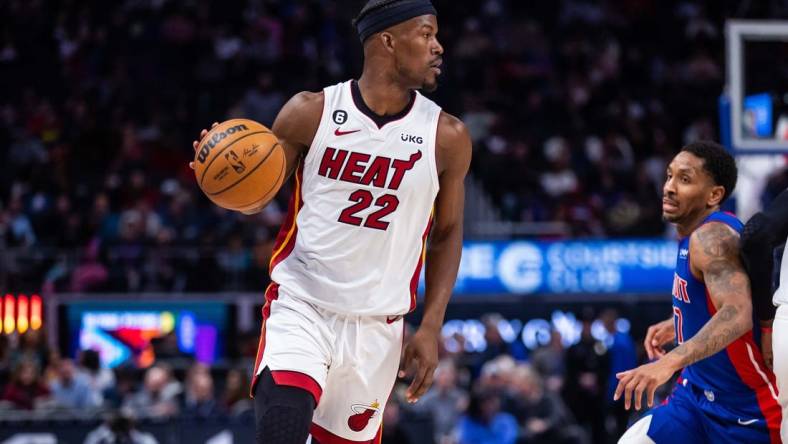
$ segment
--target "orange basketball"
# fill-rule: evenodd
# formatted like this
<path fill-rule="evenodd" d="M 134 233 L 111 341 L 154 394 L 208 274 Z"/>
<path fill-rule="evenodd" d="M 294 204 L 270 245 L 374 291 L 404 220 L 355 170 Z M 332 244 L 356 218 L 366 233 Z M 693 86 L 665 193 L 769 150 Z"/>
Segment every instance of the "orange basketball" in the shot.
<path fill-rule="evenodd" d="M 199 144 L 195 153 L 194 170 L 198 184 L 209 199 L 221 207 L 238 211 L 250 210 L 264 205 L 274 197 L 282 184 L 285 174 L 285 157 L 284 152 L 275 135 L 264 125 L 248 119 L 232 119 L 221 123 L 210 130 Z"/>

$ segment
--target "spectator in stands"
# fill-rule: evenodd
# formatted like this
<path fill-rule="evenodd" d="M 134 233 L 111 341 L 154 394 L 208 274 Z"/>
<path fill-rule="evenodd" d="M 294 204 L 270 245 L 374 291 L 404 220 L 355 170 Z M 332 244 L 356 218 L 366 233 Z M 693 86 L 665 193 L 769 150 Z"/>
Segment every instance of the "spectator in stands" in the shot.
<path fill-rule="evenodd" d="M 0 375 L 5 376 L 10 369 L 10 358 L 11 346 L 8 335 L 0 334 Z"/>
<path fill-rule="evenodd" d="M 42 329 L 35 330 L 29 329 L 19 337 L 19 344 L 17 348 L 12 351 L 10 357 L 12 365 L 24 360 L 32 361 L 36 366 L 37 369 L 45 369 L 49 361 L 49 350 L 45 342 Z"/>
<path fill-rule="evenodd" d="M 511 381 L 512 373 L 516 366 L 516 362 L 508 355 L 499 355 L 499 356 L 484 363 L 477 381 L 478 385 L 488 391 L 494 392 L 504 396 L 506 389 Z"/>
<path fill-rule="evenodd" d="M 383 413 L 382 434 L 382 442 L 395 444 L 411 444 L 413 441 L 404 429 L 401 419 L 401 413 L 400 402 L 395 394 L 388 399 Z"/>
<path fill-rule="evenodd" d="M 574 424 L 574 420 L 560 397 L 553 393 L 546 391 L 543 380 L 535 370 L 528 364 L 520 364 L 513 372 L 512 383 L 509 388 L 510 392 L 509 402 L 504 406 L 504 410 L 513 415 L 517 420 L 520 426 L 519 444 L 581 444 L 587 442 L 584 431 Z"/>
<path fill-rule="evenodd" d="M 192 417 L 207 418 L 218 414 L 220 411 L 219 405 L 215 398 L 214 391 L 213 380 L 209 371 L 194 374 L 191 378 L 187 380 L 181 411 L 181 414 Z"/>
<path fill-rule="evenodd" d="M 249 397 L 249 381 L 245 371 L 235 368 L 228 370 L 224 385 L 224 391 L 221 401 L 221 406 L 226 413 L 233 415 L 240 415 L 253 409 L 253 405 Z"/>
<path fill-rule="evenodd" d="M 82 255 L 80 259 L 80 264 L 76 266 L 71 276 L 70 292 L 84 292 L 100 290 L 104 287 L 108 279 L 108 272 L 107 268 L 100 260 L 100 252 L 101 244 L 99 238 L 93 238 L 82 251 Z"/>
<path fill-rule="evenodd" d="M 615 419 L 615 428 L 612 436 L 622 436 L 629 425 L 629 413 L 624 407 L 623 399 L 613 402 L 613 397 L 618 381 L 615 375 L 620 372 L 631 370 L 637 366 L 637 357 L 635 344 L 629 334 L 618 330 L 617 325 L 619 314 L 615 309 L 606 309 L 601 313 L 600 318 L 608 334 L 606 341 L 610 363 L 609 374 L 607 380 L 606 400 L 608 404 L 609 414 Z"/>
<path fill-rule="evenodd" d="M 607 380 L 609 372 L 609 359 L 606 346 L 591 335 L 591 326 L 594 320 L 593 312 L 589 309 L 584 309 L 582 316 L 582 330 L 579 342 L 568 349 L 566 355 L 566 365 L 567 371 L 564 389 L 564 399 L 580 425 L 584 427 L 589 431 L 594 443 L 604 443 L 607 435 L 605 427 L 605 410 L 602 406 L 606 406 Z"/>
<path fill-rule="evenodd" d="M 563 386 L 566 371 L 565 362 L 565 351 L 561 334 L 557 329 L 551 329 L 550 342 L 545 346 L 540 347 L 531 354 L 531 362 L 533 367 L 545 381 L 546 386 L 549 391 L 556 392 L 560 392 Z"/>
<path fill-rule="evenodd" d="M 17 247 L 28 248 L 33 246 L 37 241 L 37 237 L 29 218 L 23 211 L 23 205 L 21 199 L 17 197 L 12 199 L 9 204 L 4 218 L 7 227 L 4 231 L 6 232 L 6 242 L 9 247 Z"/>
<path fill-rule="evenodd" d="M 34 360 L 23 359 L 16 364 L 10 381 L 6 386 L 1 399 L 10 402 L 14 408 L 28 410 L 34 409 L 38 405 L 49 400 L 50 396 L 50 392 L 41 379 L 38 367 Z"/>
<path fill-rule="evenodd" d="M 125 403 L 124 408 L 130 409 L 137 417 L 144 418 L 163 418 L 170 417 L 178 413 L 179 409 L 177 399 L 182 390 L 180 384 L 172 379 L 170 369 L 161 365 L 157 365 L 149 368 L 145 375 L 144 385 L 141 390 L 134 394 Z"/>
<path fill-rule="evenodd" d="M 134 396 L 138 385 L 137 370 L 129 365 L 122 365 L 114 369 L 113 373 L 116 377 L 116 381 L 114 385 L 108 389 L 104 391 L 105 406 L 114 409 L 119 409 L 129 400 Z"/>
<path fill-rule="evenodd" d="M 507 355 L 517 360 L 523 360 L 527 358 L 527 352 L 521 341 L 514 341 L 507 343 L 501 335 L 499 324 L 505 319 L 498 313 L 488 313 L 483 315 L 481 319 L 484 329 L 485 348 L 481 353 L 476 356 L 477 362 L 473 376 L 478 376 L 481 369 L 482 365 L 501 355 Z"/>
<path fill-rule="evenodd" d="M 131 415 L 118 412 L 111 414 L 103 424 L 96 429 L 90 432 L 85 439 L 84 444 L 158 444 L 158 441 L 151 434 L 140 431 L 135 428 L 135 422 Z"/>
<path fill-rule="evenodd" d="M 466 410 L 468 403 L 468 394 L 457 386 L 457 369 L 452 359 L 445 359 L 440 362 L 435 371 L 433 387 L 414 405 L 414 410 L 424 413 L 428 413 L 432 419 L 436 444 L 454 442 L 454 430 L 461 413 Z"/>
<path fill-rule="evenodd" d="M 115 375 L 113 371 L 107 368 L 101 366 L 100 357 L 99 353 L 91 349 L 80 351 L 79 358 L 79 364 L 80 370 L 87 378 L 91 388 L 101 395 L 115 386 Z"/>
<path fill-rule="evenodd" d="M 100 407 L 103 400 L 101 393 L 91 386 L 88 377 L 83 373 L 79 372 L 71 359 L 61 359 L 57 366 L 57 378 L 49 382 L 49 387 L 55 405 L 62 408 L 82 410 Z"/>
<path fill-rule="evenodd" d="M 471 393 L 467 414 L 461 418 L 458 427 L 459 444 L 514 444 L 517 438 L 518 430 L 516 419 L 511 415 L 500 411 L 501 405 L 499 394 L 482 388 L 478 388 Z"/>

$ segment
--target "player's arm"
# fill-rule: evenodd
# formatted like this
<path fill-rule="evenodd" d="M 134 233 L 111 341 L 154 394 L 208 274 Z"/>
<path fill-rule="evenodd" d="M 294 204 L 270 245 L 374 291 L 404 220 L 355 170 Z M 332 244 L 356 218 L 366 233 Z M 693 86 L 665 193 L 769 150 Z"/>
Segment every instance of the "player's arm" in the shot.
<path fill-rule="evenodd" d="M 741 251 L 742 259 L 751 281 L 753 305 L 757 316 L 764 326 L 770 326 L 775 314 L 775 308 L 772 302 L 772 274 L 774 266 L 774 248 L 785 240 L 788 233 L 788 189 L 782 192 L 771 204 L 767 209 L 754 215 L 745 226 L 741 238 Z"/>
<path fill-rule="evenodd" d="M 461 256 L 462 245 L 464 196 L 464 179 L 471 161 L 471 141 L 466 127 L 460 120 L 446 113 L 442 113 L 439 120 L 436 146 L 440 189 L 435 201 L 433 226 L 429 238 L 426 255 L 426 283 L 424 313 L 420 327 L 414 335 L 405 350 L 403 364 L 404 369 L 409 369 L 414 362 L 418 365 L 413 381 L 407 391 L 406 396 L 409 402 L 415 402 L 431 385 L 435 368 L 438 362 L 438 343 L 447 305 L 454 287 Z"/>
<path fill-rule="evenodd" d="M 280 144 L 283 148 L 286 160 L 285 181 L 295 170 L 302 156 L 306 154 L 318 129 L 323 111 L 324 96 L 323 92 L 316 93 L 312 92 L 300 92 L 292 97 L 282 108 L 273 123 L 272 130 L 277 137 Z M 263 207 L 246 211 L 243 214 L 252 214 L 260 212 Z"/>
<path fill-rule="evenodd" d="M 625 406 L 628 410 L 634 399 L 635 409 L 640 409 L 642 396 L 645 392 L 649 408 L 653 404 L 654 392 L 678 370 L 721 351 L 752 328 L 752 306 L 749 281 L 739 258 L 739 235 L 727 225 L 717 222 L 712 222 L 702 226 L 693 233 L 690 240 L 690 271 L 705 283 L 716 312 L 697 334 L 680 345 L 657 361 L 615 375 L 620 380 L 613 399 L 625 396 Z M 702 304 L 706 301 L 695 301 Z"/>
<path fill-rule="evenodd" d="M 739 256 L 739 235 L 731 228 L 723 223 L 713 222 L 704 225 L 694 232 L 690 240 L 690 271 L 705 283 L 710 299 L 717 311 L 698 333 L 669 353 L 665 357 L 673 366 L 677 370 L 721 351 L 732 342 L 752 329 L 752 305 L 750 283 Z"/>

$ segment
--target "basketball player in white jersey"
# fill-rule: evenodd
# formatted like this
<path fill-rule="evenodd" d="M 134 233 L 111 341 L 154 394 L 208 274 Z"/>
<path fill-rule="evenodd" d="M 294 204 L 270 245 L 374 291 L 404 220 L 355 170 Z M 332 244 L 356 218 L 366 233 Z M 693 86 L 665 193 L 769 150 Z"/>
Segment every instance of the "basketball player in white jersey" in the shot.
<path fill-rule="evenodd" d="M 354 22 L 365 51 L 362 77 L 325 88 L 321 93 L 301 92 L 288 101 L 271 127 L 286 152 L 288 174 L 293 173 L 294 189 L 288 216 L 278 236 L 271 262 L 272 283 L 266 291 L 262 330 L 253 383 L 258 443 L 318 443 L 380 442 L 382 412 L 397 377 L 403 345 L 403 316 L 415 308 L 419 272 L 426 258 L 426 292 L 422 323 L 405 348 L 400 376 L 413 378 L 406 395 L 409 402 L 416 402 L 431 385 L 445 309 L 454 286 L 462 248 L 463 183 L 471 158 L 471 143 L 465 125 L 416 91 L 436 89 L 443 49 L 436 37 L 438 30 L 436 12 L 429 0 L 370 0 Z"/>
<path fill-rule="evenodd" d="M 782 441 L 788 443 L 788 256 L 783 252 L 779 275 L 779 285 L 772 297 L 772 288 L 774 264 L 774 249 L 788 239 L 788 190 L 784 190 L 770 205 L 767 209 L 754 215 L 746 224 L 742 233 L 741 246 L 743 260 L 746 265 L 751 282 L 754 309 L 760 320 L 762 333 L 762 343 L 767 364 L 773 365 L 773 370 L 777 380 L 779 402 L 782 409 L 782 422 L 780 430 Z"/>

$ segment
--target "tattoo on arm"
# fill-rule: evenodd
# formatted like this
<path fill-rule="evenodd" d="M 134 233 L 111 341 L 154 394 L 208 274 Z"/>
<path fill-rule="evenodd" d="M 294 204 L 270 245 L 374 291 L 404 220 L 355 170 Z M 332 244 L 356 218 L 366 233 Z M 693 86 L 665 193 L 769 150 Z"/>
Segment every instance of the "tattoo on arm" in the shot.
<path fill-rule="evenodd" d="M 696 335 L 672 351 L 679 360 L 681 366 L 686 366 L 710 356 L 722 350 L 753 327 L 751 317 L 752 312 L 749 280 L 739 259 L 738 235 L 731 228 L 719 223 L 712 223 L 696 231 L 696 248 L 691 248 L 691 259 L 695 268 L 701 273 L 709 294 L 718 310 Z"/>
<path fill-rule="evenodd" d="M 728 227 L 720 223 L 711 223 L 696 231 L 695 235 L 703 250 L 703 253 L 711 258 L 726 258 L 738 253 L 738 236 Z"/>
<path fill-rule="evenodd" d="M 737 307 L 732 305 L 727 305 L 722 307 L 702 329 L 692 338 L 676 348 L 672 352 L 679 356 L 682 367 L 689 365 L 712 355 L 722 350 L 729 344 L 742 335 L 741 329 L 736 323 L 736 319 L 739 311 Z"/>

